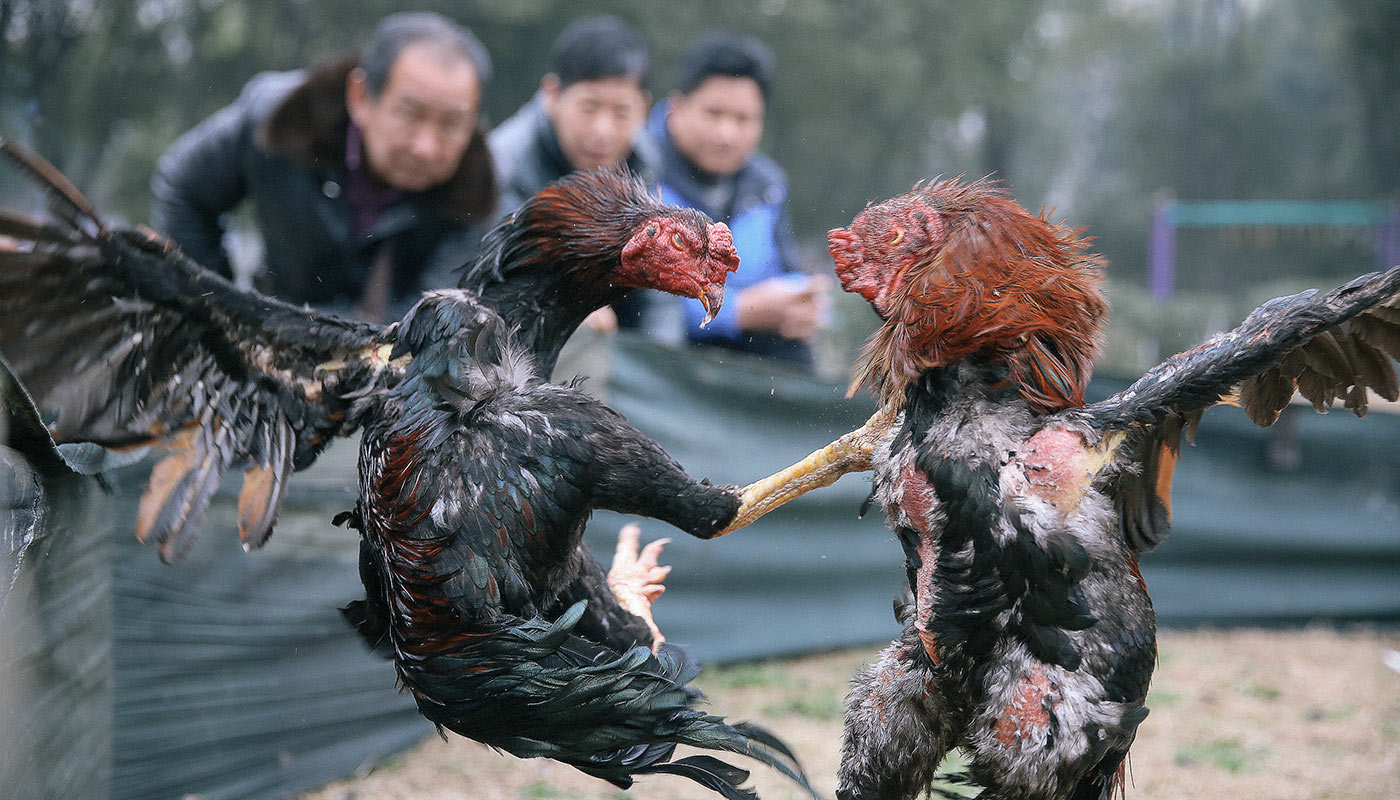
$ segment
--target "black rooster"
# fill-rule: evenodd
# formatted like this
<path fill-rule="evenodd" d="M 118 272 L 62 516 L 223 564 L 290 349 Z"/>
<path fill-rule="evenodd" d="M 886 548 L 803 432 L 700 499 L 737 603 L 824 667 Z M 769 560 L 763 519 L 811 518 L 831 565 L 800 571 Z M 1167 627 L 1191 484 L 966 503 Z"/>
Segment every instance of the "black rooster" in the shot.
<path fill-rule="evenodd" d="M 172 562 L 185 552 L 225 469 L 245 466 L 238 525 L 246 547 L 258 547 L 271 532 L 289 473 L 310 463 L 331 438 L 362 428 L 360 500 L 348 517 L 361 532 L 361 575 L 367 595 L 345 612 L 374 647 L 394 659 L 400 679 L 429 721 L 522 757 L 552 757 L 625 788 L 637 774 L 672 773 L 691 778 L 731 798 L 747 797 L 746 772 L 706 755 L 669 761 L 676 744 L 741 753 L 773 766 L 808 787 L 791 753 L 765 730 L 696 711 L 695 668 L 681 650 L 653 636 L 648 600 L 657 593 L 654 546 L 617 583 L 635 589 L 626 611 L 581 537 L 593 507 L 647 515 L 707 538 L 735 517 L 739 490 L 692 479 L 653 442 L 580 390 L 545 381 L 564 339 L 589 312 L 632 288 L 654 288 L 698 298 L 714 311 L 722 300 L 724 277 L 738 265 L 728 229 L 695 212 L 662 205 L 629 176 L 606 172 L 573 176 L 541 192 L 487 237 L 460 290 L 429 291 L 400 323 L 382 327 L 336 319 L 238 290 L 146 232 L 106 228 L 78 192 L 52 166 L 2 142 L 0 148 L 50 192 L 59 221 L 47 224 L 5 211 L 0 218 L 0 348 L 54 421 L 55 437 L 119 447 L 153 445 L 175 449 L 157 464 L 139 511 L 138 532 Z"/>
<path fill-rule="evenodd" d="M 1099 292 L 1101 262 L 1076 232 L 1028 213 L 988 183 L 944 181 L 868 208 L 847 228 L 828 234 L 842 286 L 869 299 L 884 323 L 867 346 L 858 381 L 875 390 L 885 406 L 867 426 L 746 493 L 746 501 L 761 511 L 852 469 L 874 469 L 874 493 L 904 549 L 912 598 L 898 608 L 904 633 L 854 680 L 847 706 L 837 797 L 866 800 L 903 800 L 927 791 L 947 750 L 961 746 L 969 756 L 968 779 L 986 788 L 980 798 L 1106 800 L 1123 787 L 1124 758 L 1147 711 L 1144 703 L 1156 657 L 1154 613 L 1136 555 L 1161 543 L 1169 532 L 1171 478 L 1183 433 L 1189 436 L 1207 407 L 1236 402 L 1258 424 L 1272 424 L 1297 390 L 1321 411 L 1340 398 L 1360 416 L 1367 408 L 1369 391 L 1395 401 L 1400 387 L 1391 358 L 1400 357 L 1400 269 L 1363 276 L 1327 294 L 1310 292 L 1266 302 L 1234 330 L 1168 360 L 1112 399 L 1086 406 L 1082 400 L 1108 307 Z"/>

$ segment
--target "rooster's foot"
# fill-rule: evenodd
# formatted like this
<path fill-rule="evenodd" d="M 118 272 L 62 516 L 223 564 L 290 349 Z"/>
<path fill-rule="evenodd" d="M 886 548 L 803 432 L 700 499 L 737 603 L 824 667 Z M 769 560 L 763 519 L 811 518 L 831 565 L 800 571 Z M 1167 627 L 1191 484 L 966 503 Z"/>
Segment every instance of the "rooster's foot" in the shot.
<path fill-rule="evenodd" d="M 665 640 L 654 620 L 651 610 L 652 603 L 666 590 L 662 582 L 672 569 L 658 564 L 660 552 L 671 539 L 663 538 L 651 542 L 640 548 L 640 525 L 628 524 L 620 530 L 612 564 L 607 576 L 609 588 L 625 610 L 643 619 L 652 634 L 652 651 L 656 651 Z"/>

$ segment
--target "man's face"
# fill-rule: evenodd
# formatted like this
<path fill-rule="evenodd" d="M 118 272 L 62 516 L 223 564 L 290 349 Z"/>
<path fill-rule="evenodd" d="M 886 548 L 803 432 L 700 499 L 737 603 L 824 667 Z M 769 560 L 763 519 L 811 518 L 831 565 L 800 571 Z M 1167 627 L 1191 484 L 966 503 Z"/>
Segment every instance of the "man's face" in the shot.
<path fill-rule="evenodd" d="M 644 123 L 650 98 L 634 78 L 619 77 L 576 82 L 562 89 L 553 75 L 548 75 L 542 83 L 544 109 L 562 149 L 571 166 L 577 170 L 588 170 L 621 163 L 630 155 L 634 138 Z"/>
<path fill-rule="evenodd" d="M 474 65 L 459 54 L 428 43 L 407 45 L 393 65 L 386 84 L 377 97 L 371 95 L 360 70 L 353 71 L 347 85 L 347 105 L 352 119 L 361 132 L 369 168 L 374 175 L 391 186 L 405 191 L 421 191 L 443 183 L 455 173 L 477 126 L 481 89 Z"/>
<path fill-rule="evenodd" d="M 671 95 L 667 127 L 676 148 L 696 166 L 706 173 L 725 176 L 737 173 L 757 148 L 763 132 L 764 104 L 762 93 L 756 81 L 744 77 L 712 76 L 701 83 L 689 94 L 675 93 Z"/>

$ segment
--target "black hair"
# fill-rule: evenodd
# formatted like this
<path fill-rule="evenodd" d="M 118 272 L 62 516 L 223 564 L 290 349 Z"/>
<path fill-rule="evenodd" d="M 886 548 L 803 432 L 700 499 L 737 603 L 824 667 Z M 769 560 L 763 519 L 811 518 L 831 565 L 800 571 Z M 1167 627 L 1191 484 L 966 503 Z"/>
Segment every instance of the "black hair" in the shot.
<path fill-rule="evenodd" d="M 772 51 L 756 38 L 723 32 L 712 32 L 699 39 L 683 58 L 677 72 L 677 90 L 683 94 L 690 94 L 709 78 L 717 76 L 748 78 L 754 80 L 766 101 L 776 63 Z"/>
<path fill-rule="evenodd" d="M 461 55 L 474 66 L 479 82 L 484 87 L 491 75 L 491 61 L 487 49 L 470 30 L 438 14 L 430 12 L 405 12 L 390 15 L 381 20 L 361 55 L 360 67 L 364 72 L 366 85 L 372 95 L 377 96 L 387 84 L 391 69 L 404 49 L 410 45 L 425 42 L 440 46 Z"/>
<path fill-rule="evenodd" d="M 614 78 L 634 78 L 641 88 L 646 89 L 650 65 L 650 56 L 646 43 L 637 31 L 617 16 L 598 16 L 579 19 L 568 26 L 554 41 L 551 52 L 552 73 L 558 78 L 561 90 L 577 82 Z"/>

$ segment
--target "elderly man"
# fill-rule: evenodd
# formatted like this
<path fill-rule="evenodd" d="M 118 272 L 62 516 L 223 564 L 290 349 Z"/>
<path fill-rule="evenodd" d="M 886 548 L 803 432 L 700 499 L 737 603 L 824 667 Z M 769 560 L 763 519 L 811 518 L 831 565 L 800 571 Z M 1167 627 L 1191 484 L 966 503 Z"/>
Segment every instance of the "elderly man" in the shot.
<path fill-rule="evenodd" d="M 384 18 L 359 56 L 314 70 L 257 74 L 236 100 L 182 136 L 162 158 L 153 181 L 153 223 L 196 260 L 231 277 L 230 261 L 224 247 L 225 214 L 249 199 L 263 243 L 262 268 L 254 283 L 268 294 L 373 321 L 399 314 L 425 288 L 452 283 L 452 272 L 470 258 L 495 205 L 494 175 L 478 113 L 490 63 L 487 51 L 469 31 L 434 13 L 403 13 Z"/>

